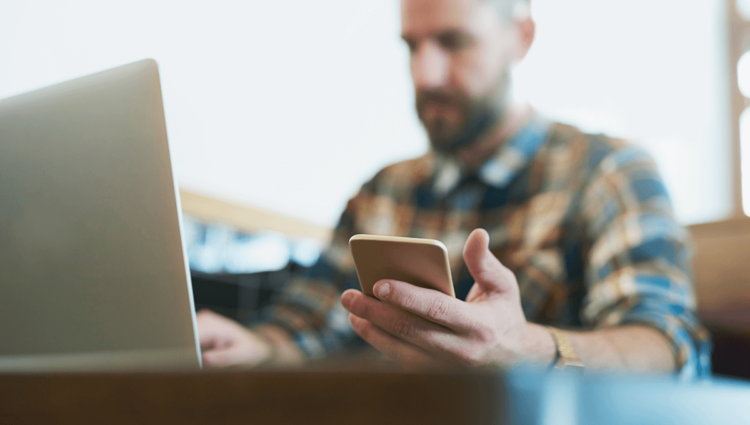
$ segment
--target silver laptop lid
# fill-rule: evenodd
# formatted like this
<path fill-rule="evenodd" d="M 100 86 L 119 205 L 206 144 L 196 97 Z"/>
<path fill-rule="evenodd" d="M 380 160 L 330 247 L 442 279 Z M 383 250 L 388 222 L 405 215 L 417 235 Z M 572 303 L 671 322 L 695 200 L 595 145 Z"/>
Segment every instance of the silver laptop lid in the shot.
<path fill-rule="evenodd" d="M 181 218 L 178 192 L 172 172 L 157 64 L 152 60 L 145 60 L 0 101 L 0 371 L 102 370 L 200 366 L 200 357 L 189 273 L 181 235 Z"/>

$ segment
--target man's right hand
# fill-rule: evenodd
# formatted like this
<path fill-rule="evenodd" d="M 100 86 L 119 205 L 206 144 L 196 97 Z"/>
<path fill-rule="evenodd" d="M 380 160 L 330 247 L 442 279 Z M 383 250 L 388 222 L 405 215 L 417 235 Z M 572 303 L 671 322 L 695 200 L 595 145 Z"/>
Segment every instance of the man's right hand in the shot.
<path fill-rule="evenodd" d="M 203 363 L 206 367 L 255 366 L 270 360 L 273 355 L 274 349 L 269 341 L 233 320 L 204 309 L 197 313 L 197 323 Z"/>

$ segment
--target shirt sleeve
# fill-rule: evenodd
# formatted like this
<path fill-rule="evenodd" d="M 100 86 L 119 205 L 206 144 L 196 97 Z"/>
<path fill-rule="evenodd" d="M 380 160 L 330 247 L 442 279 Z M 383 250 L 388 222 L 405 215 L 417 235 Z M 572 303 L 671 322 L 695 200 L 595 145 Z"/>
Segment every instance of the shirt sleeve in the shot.
<path fill-rule="evenodd" d="M 667 192 L 651 157 L 639 148 L 626 147 L 612 151 L 598 164 L 583 194 L 582 205 L 589 247 L 585 278 L 588 291 L 582 310 L 584 325 L 599 328 L 628 324 L 643 324 L 659 330 L 670 342 L 674 352 L 678 374 L 683 379 L 709 377 L 711 344 L 709 334 L 696 318 L 696 302 L 691 268 L 692 242 L 689 232 L 675 221 Z"/>
<path fill-rule="evenodd" d="M 350 288 L 359 289 L 359 283 L 348 246 L 349 239 L 355 234 L 354 225 L 361 204 L 360 200 L 369 193 L 371 182 L 362 187 L 357 195 L 349 201 L 333 233 L 331 241 L 318 260 L 305 275 L 294 278 L 288 283 L 283 292 L 262 315 L 261 323 L 275 324 L 286 330 L 292 339 L 307 358 L 317 358 L 361 341 L 349 324 L 349 313 L 341 306 L 340 297 L 342 292 Z"/>

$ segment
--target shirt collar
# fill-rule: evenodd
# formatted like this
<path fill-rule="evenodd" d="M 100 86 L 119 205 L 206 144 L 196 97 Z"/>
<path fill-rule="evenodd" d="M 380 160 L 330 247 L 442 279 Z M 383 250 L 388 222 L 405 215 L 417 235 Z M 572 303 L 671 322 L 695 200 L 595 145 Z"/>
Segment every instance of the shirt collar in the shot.
<path fill-rule="evenodd" d="M 469 173 L 455 157 L 434 152 L 434 172 L 433 189 L 438 196 L 442 197 L 450 193 L 465 176 L 471 174 L 476 174 L 480 181 L 488 185 L 496 187 L 506 187 L 530 161 L 535 155 L 549 134 L 550 122 L 535 114 L 531 116 L 523 126 L 512 136 L 498 147 L 479 168 L 475 173 Z"/>

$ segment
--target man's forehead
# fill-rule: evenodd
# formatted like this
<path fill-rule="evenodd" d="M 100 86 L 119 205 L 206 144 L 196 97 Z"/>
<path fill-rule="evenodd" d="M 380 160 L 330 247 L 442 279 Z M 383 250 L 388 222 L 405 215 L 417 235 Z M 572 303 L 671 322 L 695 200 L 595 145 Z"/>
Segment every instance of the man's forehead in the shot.
<path fill-rule="evenodd" d="M 471 30 L 487 24 L 488 19 L 496 18 L 493 9 L 484 0 L 401 0 L 401 14 L 402 34 L 417 37 L 429 35 L 451 29 L 456 30 Z"/>

